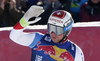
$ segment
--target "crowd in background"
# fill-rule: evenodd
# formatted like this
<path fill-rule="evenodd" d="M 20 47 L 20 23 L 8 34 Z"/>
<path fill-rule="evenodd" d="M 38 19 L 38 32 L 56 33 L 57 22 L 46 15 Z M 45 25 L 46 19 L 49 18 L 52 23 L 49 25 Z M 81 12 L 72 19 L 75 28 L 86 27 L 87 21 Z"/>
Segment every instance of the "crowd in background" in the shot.
<path fill-rule="evenodd" d="M 47 24 L 47 21 L 49 16 L 52 12 L 60 9 L 61 10 L 65 10 L 71 13 L 75 23 L 78 22 L 85 22 L 96 21 L 100 21 L 100 0 L 0 0 L 0 27 L 4 27 L 13 26 L 17 23 L 24 14 L 32 5 L 36 5 L 43 6 L 43 7 L 45 11 L 42 15 L 39 15 L 43 18 L 38 22 L 34 24 L 36 25 L 43 25 Z M 31 20 L 30 18 L 30 21 L 34 19 L 33 17 Z"/>

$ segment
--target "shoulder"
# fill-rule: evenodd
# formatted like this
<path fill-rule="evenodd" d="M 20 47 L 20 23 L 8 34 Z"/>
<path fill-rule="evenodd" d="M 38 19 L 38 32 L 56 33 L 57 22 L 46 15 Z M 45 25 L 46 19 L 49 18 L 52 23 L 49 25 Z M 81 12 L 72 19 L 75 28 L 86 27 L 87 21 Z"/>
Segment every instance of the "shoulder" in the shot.
<path fill-rule="evenodd" d="M 33 36 L 34 38 L 33 42 L 34 41 L 36 41 L 36 42 L 41 40 L 44 36 L 44 34 L 39 32 L 36 32 L 31 34 L 35 36 Z"/>
<path fill-rule="evenodd" d="M 36 33 L 32 33 L 31 36 L 35 37 L 34 38 L 33 42 L 28 46 L 31 48 L 32 48 L 37 45 L 37 44 L 44 36 L 45 35 L 39 32 L 34 32 Z"/>
<path fill-rule="evenodd" d="M 39 40 L 40 41 L 44 36 L 44 34 L 39 32 L 35 32 L 34 34 L 35 34 L 34 38 L 35 36 L 34 40 Z"/>
<path fill-rule="evenodd" d="M 43 33 L 37 32 L 35 34 L 36 37 L 43 37 L 45 35 Z"/>
<path fill-rule="evenodd" d="M 75 57 L 75 61 L 84 61 L 84 55 L 80 47 L 76 45 L 76 52 Z"/>

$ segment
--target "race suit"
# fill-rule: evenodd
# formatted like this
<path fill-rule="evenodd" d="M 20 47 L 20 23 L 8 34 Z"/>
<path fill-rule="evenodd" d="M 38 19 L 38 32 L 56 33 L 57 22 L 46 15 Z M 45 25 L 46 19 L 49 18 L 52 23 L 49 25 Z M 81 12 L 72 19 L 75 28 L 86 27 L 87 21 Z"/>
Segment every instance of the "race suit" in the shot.
<path fill-rule="evenodd" d="M 65 41 L 67 42 L 61 43 L 54 43 L 51 38 L 49 34 L 48 33 L 44 35 L 44 34 L 36 32 L 34 33 L 27 33 L 23 32 L 24 28 L 19 25 L 21 24 L 17 23 L 11 31 L 10 34 L 10 39 L 15 42 L 21 45 L 25 46 L 29 46 L 31 49 L 32 50 L 32 54 L 31 61 L 84 61 L 84 56 L 82 50 L 75 44 L 69 40 Z"/>

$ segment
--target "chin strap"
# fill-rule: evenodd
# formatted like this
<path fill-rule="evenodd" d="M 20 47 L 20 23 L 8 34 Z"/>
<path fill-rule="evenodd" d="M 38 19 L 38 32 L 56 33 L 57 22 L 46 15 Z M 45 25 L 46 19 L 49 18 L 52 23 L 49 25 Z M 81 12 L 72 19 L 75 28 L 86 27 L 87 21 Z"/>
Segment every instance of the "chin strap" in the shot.
<path fill-rule="evenodd" d="M 63 42 L 67 41 L 68 38 L 69 37 L 65 36 L 58 42 L 61 43 L 65 43 Z"/>
<path fill-rule="evenodd" d="M 67 41 L 68 35 L 67 34 L 69 33 L 65 32 L 64 35 L 64 37 L 58 42 L 61 43 L 65 43 L 63 42 Z"/>
<path fill-rule="evenodd" d="M 65 43 L 63 42 L 67 41 L 69 33 L 70 33 L 72 28 L 68 30 L 68 31 L 64 33 L 64 37 L 58 42 L 60 43 Z"/>

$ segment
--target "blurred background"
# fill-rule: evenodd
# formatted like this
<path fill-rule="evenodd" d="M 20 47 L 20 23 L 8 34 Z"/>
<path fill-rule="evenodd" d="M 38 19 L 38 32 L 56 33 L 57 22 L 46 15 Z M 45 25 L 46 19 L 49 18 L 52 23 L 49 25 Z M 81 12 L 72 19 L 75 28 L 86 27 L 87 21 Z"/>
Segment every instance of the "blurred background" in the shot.
<path fill-rule="evenodd" d="M 43 18 L 38 22 L 33 25 L 45 25 L 46 25 L 48 20 L 49 15 L 54 11 L 59 10 L 65 10 L 71 13 L 75 23 L 80 22 L 87 22 L 100 21 L 100 0 L 0 0 L 0 27 L 5 27 L 14 26 L 20 19 L 29 8 L 33 5 L 43 6 L 43 7 L 45 11 L 42 15 L 39 15 Z M 30 24 L 32 25 L 34 24 Z"/>

